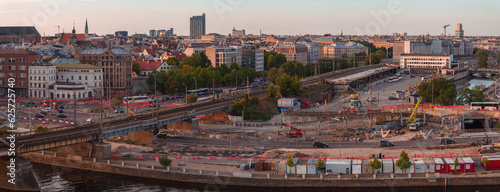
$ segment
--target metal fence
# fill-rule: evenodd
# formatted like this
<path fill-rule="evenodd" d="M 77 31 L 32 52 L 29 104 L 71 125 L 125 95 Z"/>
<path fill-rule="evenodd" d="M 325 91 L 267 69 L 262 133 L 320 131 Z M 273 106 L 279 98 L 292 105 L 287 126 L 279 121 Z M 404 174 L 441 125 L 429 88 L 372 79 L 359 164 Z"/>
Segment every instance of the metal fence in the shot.
<path fill-rule="evenodd" d="M 380 174 L 357 174 L 359 175 L 351 174 L 313 174 L 309 175 L 295 174 L 289 174 L 274 172 L 252 172 L 250 174 L 252 178 L 267 179 L 273 179 L 310 180 L 363 180 L 386 179 L 422 178 L 427 178 L 428 176 L 435 175 L 432 173 L 404 173 L 386 174 L 388 173 Z M 98 160 L 94 158 L 82 157 L 82 161 L 99 163 L 112 165 L 113 166 L 121 166 L 142 169 L 147 169 L 166 172 L 171 172 L 195 175 L 219 176 L 232 177 L 234 176 L 236 172 L 226 171 L 203 170 L 190 168 L 157 166 L 146 164 L 135 163 L 124 161 Z M 45 151 L 40 153 L 38 152 L 33 154 L 64 158 L 67 158 L 68 155 Z M 478 177 L 478 173 L 463 173 L 460 175 L 450 175 L 452 176 L 442 175 L 442 177 Z"/>

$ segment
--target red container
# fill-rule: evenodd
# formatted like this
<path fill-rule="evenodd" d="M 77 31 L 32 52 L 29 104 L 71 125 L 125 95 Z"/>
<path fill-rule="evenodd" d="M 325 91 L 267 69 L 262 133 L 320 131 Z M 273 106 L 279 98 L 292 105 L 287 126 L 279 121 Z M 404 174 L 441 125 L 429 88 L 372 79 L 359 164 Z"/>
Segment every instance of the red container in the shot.
<path fill-rule="evenodd" d="M 486 158 L 490 161 L 489 162 L 485 167 L 481 162 L 481 166 L 486 170 L 500 170 L 500 155 L 495 155 L 497 156 L 482 156 L 481 159 L 482 161 L 485 157 Z"/>
<path fill-rule="evenodd" d="M 468 157 L 464 157 L 462 158 L 465 164 L 465 172 L 475 172 L 475 162 L 471 159 L 473 158 Z"/>
<path fill-rule="evenodd" d="M 435 173 L 446 173 L 446 165 L 442 159 L 440 158 L 435 158 L 433 159 L 435 166 Z"/>
<path fill-rule="evenodd" d="M 446 166 L 446 173 L 454 173 L 455 171 L 454 159 L 449 158 L 445 158 L 443 159 Z M 457 171 L 458 173 L 458 170 Z"/>

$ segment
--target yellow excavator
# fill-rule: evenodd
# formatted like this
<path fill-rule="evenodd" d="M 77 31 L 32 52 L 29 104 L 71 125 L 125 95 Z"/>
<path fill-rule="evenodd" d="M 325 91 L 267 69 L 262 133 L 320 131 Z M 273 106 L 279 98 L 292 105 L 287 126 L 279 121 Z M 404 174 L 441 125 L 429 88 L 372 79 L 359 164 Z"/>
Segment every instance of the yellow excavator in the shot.
<path fill-rule="evenodd" d="M 419 97 L 412 113 L 408 121 L 407 120 L 408 127 L 410 131 L 416 131 L 419 124 L 420 124 L 418 119 L 413 120 L 413 116 L 414 116 L 418 108 L 418 107 L 422 100 L 422 97 Z"/>

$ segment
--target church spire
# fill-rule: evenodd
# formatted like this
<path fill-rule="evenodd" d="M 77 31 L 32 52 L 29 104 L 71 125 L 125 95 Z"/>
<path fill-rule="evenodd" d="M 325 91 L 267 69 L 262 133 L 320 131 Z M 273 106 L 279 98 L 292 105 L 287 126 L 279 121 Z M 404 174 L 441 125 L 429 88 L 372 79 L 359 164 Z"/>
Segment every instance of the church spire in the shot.
<path fill-rule="evenodd" d="M 75 34 L 76 32 L 75 27 L 75 23 L 73 21 L 73 28 L 72 33 Z"/>
<path fill-rule="evenodd" d="M 85 30 L 85 34 L 88 34 L 88 22 L 86 17 Z"/>

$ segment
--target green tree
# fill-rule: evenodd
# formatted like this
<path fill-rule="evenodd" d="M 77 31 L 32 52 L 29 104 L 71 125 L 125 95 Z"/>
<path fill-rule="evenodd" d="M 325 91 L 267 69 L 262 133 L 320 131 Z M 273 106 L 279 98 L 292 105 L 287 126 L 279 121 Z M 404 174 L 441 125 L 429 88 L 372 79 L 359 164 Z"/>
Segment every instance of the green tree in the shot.
<path fill-rule="evenodd" d="M 194 93 L 189 94 L 186 98 L 186 100 L 188 104 L 197 102 L 198 100 L 198 96 Z"/>
<path fill-rule="evenodd" d="M 274 83 L 272 84 L 276 84 L 276 81 L 280 74 L 277 68 L 276 67 L 272 67 L 269 71 L 267 75 L 267 79 L 272 82 Z"/>
<path fill-rule="evenodd" d="M 459 96 L 457 100 L 457 104 L 463 105 L 465 104 L 469 104 L 472 102 L 485 102 L 489 101 L 489 100 L 486 95 L 483 94 L 483 91 L 481 87 L 479 86 L 474 86 L 472 89 L 466 88 L 462 91 L 461 95 Z"/>
<path fill-rule="evenodd" d="M 418 89 L 417 94 L 418 95 L 425 98 L 425 101 L 432 101 L 432 96 L 434 92 L 434 103 L 440 104 L 443 105 L 451 105 L 454 103 L 456 96 L 457 98 L 457 93 L 455 83 L 445 78 L 441 77 L 434 79 L 429 83 L 430 82 L 424 82 L 420 85 Z"/>
<path fill-rule="evenodd" d="M 138 75 L 141 73 L 140 64 L 136 62 L 134 62 L 132 68 L 133 71 Z"/>
<path fill-rule="evenodd" d="M 269 69 L 273 67 L 279 68 L 281 65 L 287 62 L 285 55 L 281 54 L 270 54 L 267 61 L 267 66 Z"/>
<path fill-rule="evenodd" d="M 293 160 L 290 155 L 289 153 L 288 155 L 288 159 L 287 157 L 286 165 L 291 168 L 295 166 L 294 162 L 293 164 Z"/>
<path fill-rule="evenodd" d="M 274 85 L 269 85 L 271 86 L 268 86 L 269 97 L 274 98 L 277 96 L 277 91 Z"/>
<path fill-rule="evenodd" d="M 181 65 L 181 64 L 180 60 L 176 57 L 169 57 L 166 61 L 168 65 L 173 66 L 174 66 L 179 69 L 182 68 Z"/>
<path fill-rule="evenodd" d="M 161 157 L 159 161 L 160 164 L 166 167 L 171 165 L 172 161 L 171 159 L 170 159 L 166 156 L 162 157 Z"/>
<path fill-rule="evenodd" d="M 476 54 L 480 49 L 476 47 L 474 47 L 473 50 L 473 54 Z"/>
<path fill-rule="evenodd" d="M 374 158 L 370 163 L 370 168 L 371 166 L 373 170 L 376 170 L 381 168 L 382 166 L 381 160 L 380 162 L 377 158 Z"/>
<path fill-rule="evenodd" d="M 112 105 L 113 109 L 115 109 L 119 107 L 119 105 L 123 103 L 123 97 L 119 95 L 116 95 L 111 102 L 111 107 Z"/>
<path fill-rule="evenodd" d="M 479 67 L 482 68 L 486 68 L 488 65 L 487 60 L 488 62 L 488 54 L 487 52 L 483 50 L 480 50 L 476 52 L 477 57 L 478 55 L 478 59 Z"/>
<path fill-rule="evenodd" d="M 320 157 L 317 162 L 317 167 L 320 168 L 324 167 L 325 163 L 326 162 L 322 161 L 322 157 Z"/>
<path fill-rule="evenodd" d="M 481 160 L 481 164 L 486 168 L 489 163 L 489 159 L 485 157 Z"/>
<path fill-rule="evenodd" d="M 46 127 L 41 126 L 37 126 L 35 132 L 36 133 L 41 133 L 49 131 L 48 130 L 48 128 Z"/>
<path fill-rule="evenodd" d="M 284 74 L 277 78 L 277 85 L 279 86 L 278 90 L 280 94 L 284 97 L 286 97 L 294 95 L 298 95 L 300 91 L 301 86 L 300 88 L 299 78 L 296 76 L 294 76 L 292 77 L 286 74 Z"/>
<path fill-rule="evenodd" d="M 454 172 L 456 173 L 458 168 L 460 165 L 459 160 L 458 162 L 458 158 L 455 158 L 454 163 Z"/>
<path fill-rule="evenodd" d="M 232 115 L 243 116 L 244 114 L 244 119 L 249 119 L 253 118 L 255 108 L 258 103 L 259 102 L 255 101 L 259 99 L 255 97 L 251 98 L 250 98 L 247 93 L 244 98 L 239 100 L 234 100 L 231 106 L 231 113 Z"/>
<path fill-rule="evenodd" d="M 411 166 L 411 161 L 409 159 L 408 154 L 404 151 L 402 151 L 400 155 L 398 160 L 396 161 L 396 165 L 404 171 L 404 173 L 406 173 L 406 169 L 410 168 Z"/>
<path fill-rule="evenodd" d="M 302 63 L 295 61 L 288 61 L 280 66 L 280 70 L 284 72 L 283 73 L 287 74 L 290 76 L 299 76 L 301 77 L 306 76 L 306 71 L 305 67 Z"/>

